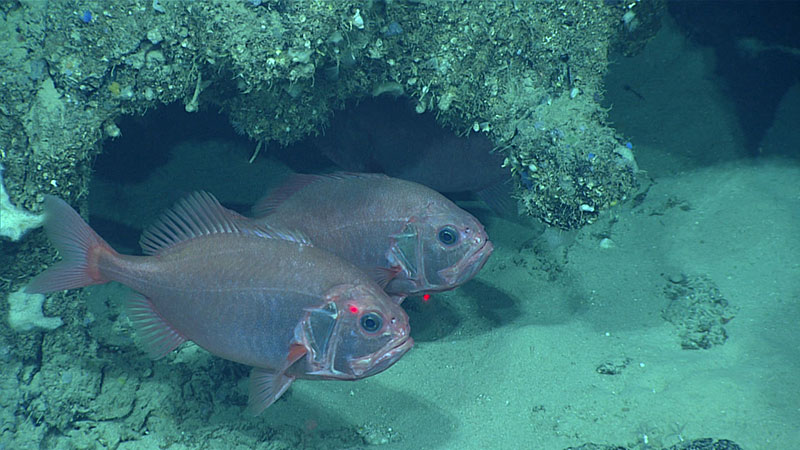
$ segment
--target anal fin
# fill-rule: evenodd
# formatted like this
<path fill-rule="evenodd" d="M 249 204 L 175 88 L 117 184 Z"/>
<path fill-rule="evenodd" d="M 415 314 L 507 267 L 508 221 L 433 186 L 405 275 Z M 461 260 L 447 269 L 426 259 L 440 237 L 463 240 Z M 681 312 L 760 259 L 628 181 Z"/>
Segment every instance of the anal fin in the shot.
<path fill-rule="evenodd" d="M 136 294 L 126 303 L 126 312 L 133 324 L 141 343 L 149 357 L 158 359 L 166 355 L 176 348 L 187 339 L 168 324 L 154 308 L 151 300 L 140 294 Z"/>

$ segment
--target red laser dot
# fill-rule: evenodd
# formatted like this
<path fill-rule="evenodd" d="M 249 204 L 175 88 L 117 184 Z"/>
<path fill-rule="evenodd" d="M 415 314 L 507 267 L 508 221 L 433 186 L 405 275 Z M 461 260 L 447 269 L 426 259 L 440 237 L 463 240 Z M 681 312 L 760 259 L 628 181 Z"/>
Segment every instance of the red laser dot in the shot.
<path fill-rule="evenodd" d="M 424 294 L 423 297 L 423 301 L 427 302 L 428 301 L 429 301 L 431 296 L 429 295 L 431 294 Z"/>
<path fill-rule="evenodd" d="M 358 313 L 359 309 L 355 306 L 354 305 L 350 305 L 349 310 L 351 313 L 356 314 Z"/>

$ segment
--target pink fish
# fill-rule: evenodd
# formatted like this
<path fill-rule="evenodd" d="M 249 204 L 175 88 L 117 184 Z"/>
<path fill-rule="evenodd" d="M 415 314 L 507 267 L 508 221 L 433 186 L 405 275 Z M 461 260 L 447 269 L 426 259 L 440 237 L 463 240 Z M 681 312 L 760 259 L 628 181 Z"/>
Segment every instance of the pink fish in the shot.
<path fill-rule="evenodd" d="M 368 276 L 339 258 L 310 244 L 303 236 L 238 220 L 209 194 L 196 192 L 176 205 L 143 234 L 140 242 L 147 256 L 119 255 L 83 221 L 73 209 L 60 199 L 50 196 L 45 199 L 45 229 L 64 260 L 30 281 L 27 292 L 43 293 L 117 281 L 140 293 L 128 301 L 127 310 L 151 358 L 163 357 L 187 339 L 219 357 L 252 366 L 248 411 L 257 414 L 278 399 L 296 378 L 354 380 L 374 375 L 388 368 L 412 347 L 407 315 Z"/>
<path fill-rule="evenodd" d="M 470 280 L 483 266 L 494 249 L 484 229 L 477 219 L 440 194 L 420 184 L 377 174 L 349 174 L 342 173 L 326 176 L 298 175 L 254 207 L 255 222 L 283 228 L 300 230 L 320 247 L 330 251 L 370 274 L 398 301 L 410 295 L 438 292 L 454 288 Z"/>

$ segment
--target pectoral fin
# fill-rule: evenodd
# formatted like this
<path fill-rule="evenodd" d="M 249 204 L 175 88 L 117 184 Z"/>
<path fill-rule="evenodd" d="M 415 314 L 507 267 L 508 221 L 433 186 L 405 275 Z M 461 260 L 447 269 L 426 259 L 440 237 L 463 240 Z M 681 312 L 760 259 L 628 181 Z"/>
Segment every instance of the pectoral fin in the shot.
<path fill-rule="evenodd" d="M 390 268 L 380 267 L 376 267 L 369 271 L 372 279 L 383 289 L 395 278 L 397 277 L 402 270 L 400 267 L 395 266 Z"/>
<path fill-rule="evenodd" d="M 275 402 L 289 387 L 296 377 L 286 375 L 286 370 L 295 362 L 305 355 L 305 349 L 300 345 L 293 345 L 287 358 L 286 364 L 280 371 L 276 372 L 262 368 L 254 367 L 251 372 L 249 388 L 249 396 L 247 412 L 253 415 L 257 415 Z"/>
<path fill-rule="evenodd" d="M 476 192 L 476 195 L 488 205 L 491 210 L 504 219 L 515 222 L 519 221 L 518 202 L 513 196 L 514 186 L 510 179 L 506 179 L 491 185 L 481 190 Z"/>

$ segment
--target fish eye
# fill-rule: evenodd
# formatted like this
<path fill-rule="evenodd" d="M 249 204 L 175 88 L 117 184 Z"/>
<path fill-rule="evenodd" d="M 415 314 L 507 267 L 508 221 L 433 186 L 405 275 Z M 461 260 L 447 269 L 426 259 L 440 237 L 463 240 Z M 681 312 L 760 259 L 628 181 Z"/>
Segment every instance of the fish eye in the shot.
<path fill-rule="evenodd" d="M 374 313 L 368 313 L 361 317 L 360 322 L 361 325 L 364 330 L 369 333 L 373 333 L 381 329 L 383 320 L 378 314 Z"/>
<path fill-rule="evenodd" d="M 450 226 L 446 226 L 441 229 L 438 233 L 438 238 L 440 241 L 442 243 L 449 246 L 457 243 L 459 237 L 457 232 L 454 228 Z"/>

